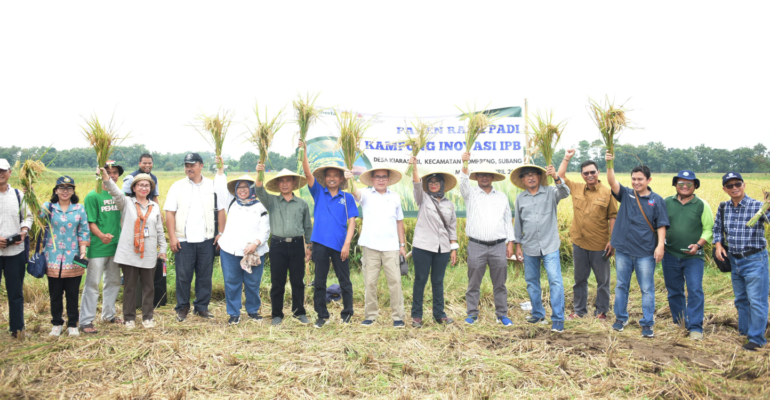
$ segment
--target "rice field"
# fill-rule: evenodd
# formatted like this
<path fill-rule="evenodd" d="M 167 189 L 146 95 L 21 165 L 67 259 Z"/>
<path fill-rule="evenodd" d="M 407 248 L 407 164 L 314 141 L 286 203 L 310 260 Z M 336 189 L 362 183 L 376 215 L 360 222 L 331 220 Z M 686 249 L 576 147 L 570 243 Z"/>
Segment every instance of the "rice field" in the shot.
<path fill-rule="evenodd" d="M 591 318 L 567 322 L 564 334 L 551 333 L 548 325 L 528 325 L 520 304 L 528 300 L 521 264 L 509 263 L 507 287 L 512 329 L 495 325 L 492 286 L 487 276 L 481 286 L 480 322 L 472 327 L 464 324 L 466 279 L 464 219 L 458 220 L 461 248 L 459 265 L 448 268 L 444 283 L 447 314 L 459 322 L 448 326 L 435 325 L 430 318 L 431 288 L 426 287 L 424 316 L 427 323 L 422 329 L 394 329 L 390 327 L 388 289 L 383 276 L 379 283 L 380 317 L 372 328 L 361 326 L 364 298 L 358 251 L 352 255 L 355 313 L 353 325 L 339 323 L 340 304 L 331 304 L 332 323 L 320 330 L 304 326 L 288 317 L 280 327 L 251 322 L 228 328 L 221 271 L 215 267 L 212 309 L 217 318 L 209 322 L 191 316 L 183 324 L 175 321 L 172 304 L 156 310 L 156 329 L 127 331 L 121 327 L 97 323 L 98 335 L 52 338 L 47 335 L 51 325 L 46 280 L 25 279 L 25 317 L 30 337 L 20 341 L 0 334 L 0 398 L 117 398 L 121 399 L 264 398 L 296 399 L 357 397 L 410 399 L 607 398 L 768 398 L 770 352 L 764 349 L 752 354 L 741 349 L 730 279 L 709 262 L 703 283 L 706 301 L 703 342 L 690 341 L 683 327 L 672 325 L 661 270 L 656 271 L 656 316 L 655 339 L 642 339 L 636 320 L 641 317 L 641 298 L 637 284 L 632 284 L 629 304 L 630 324 L 623 333 L 612 332 L 610 324 Z M 571 200 L 559 204 L 559 223 L 563 241 L 562 265 L 567 313 L 572 311 L 573 272 L 567 230 L 571 221 Z M 726 200 L 717 174 L 698 174 L 703 186 L 696 192 L 716 209 L 719 201 Z M 81 200 L 92 187 L 92 171 L 68 172 L 78 183 Z M 270 272 L 267 267 L 261 288 L 262 315 L 269 319 Z M 668 175 L 655 175 L 651 187 L 664 196 L 675 193 Z M 758 197 L 769 176 L 746 176 L 749 196 Z M 184 175 L 180 172 L 159 172 L 162 202 L 171 183 Z M 8 312 L 4 284 L 0 290 L 0 330 L 8 330 Z M 413 275 L 401 278 L 408 318 L 412 301 Z M 49 177 L 37 192 L 40 199 L 48 197 L 55 177 Z M 169 268 L 169 297 L 174 303 L 174 268 Z M 310 319 L 315 319 L 309 289 L 305 303 Z M 596 289 L 593 280 L 589 284 L 589 309 Z M 288 287 L 283 312 L 289 313 L 290 292 Z M 413 221 L 407 221 L 407 241 L 411 240 Z M 543 278 L 544 302 L 548 302 L 547 280 Z M 411 184 L 398 192 L 411 194 Z"/>

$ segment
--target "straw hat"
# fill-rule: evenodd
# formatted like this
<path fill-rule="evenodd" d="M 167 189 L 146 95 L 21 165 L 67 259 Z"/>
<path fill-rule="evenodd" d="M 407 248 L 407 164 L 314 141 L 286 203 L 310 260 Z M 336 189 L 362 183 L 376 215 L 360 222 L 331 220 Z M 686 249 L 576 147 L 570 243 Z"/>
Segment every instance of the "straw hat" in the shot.
<path fill-rule="evenodd" d="M 451 191 L 457 184 L 457 180 L 455 176 L 451 174 L 444 172 L 437 171 L 424 174 L 421 177 L 422 186 L 424 192 L 429 193 L 428 185 L 427 180 L 431 175 L 441 175 L 444 179 L 444 193 Z"/>
<path fill-rule="evenodd" d="M 342 181 L 339 187 L 339 190 L 347 190 L 347 181 L 344 177 L 345 168 L 337 165 L 326 165 L 316 168 L 312 173 L 316 181 L 324 187 L 326 187 L 325 178 L 325 173 L 327 169 L 335 169 L 339 170 L 342 178 Z"/>
<path fill-rule="evenodd" d="M 294 190 L 298 190 L 303 187 L 307 184 L 307 180 L 305 177 L 295 173 L 285 168 L 275 176 L 273 178 L 266 182 L 265 186 L 267 190 L 274 192 L 280 192 L 278 184 L 279 178 L 288 176 L 295 177 L 298 183 Z"/>
<path fill-rule="evenodd" d="M 526 190 L 526 186 L 523 184 L 522 180 L 519 176 L 521 172 L 524 168 L 534 168 L 539 170 L 542 172 L 541 179 L 543 179 L 546 175 L 546 170 L 543 168 L 536 165 L 530 164 L 527 164 L 520 166 L 513 170 L 510 175 L 510 180 L 513 184 L 519 188 Z"/>
<path fill-rule="evenodd" d="M 144 180 L 149 181 L 151 186 L 150 192 L 150 196 L 151 198 L 155 190 L 155 183 L 151 176 L 148 174 L 144 173 L 140 173 L 135 176 L 134 179 L 131 184 L 131 190 L 133 190 L 135 186 L 139 181 L 143 181 Z"/>
<path fill-rule="evenodd" d="M 236 185 L 238 181 L 247 181 L 251 183 L 250 187 L 251 185 L 255 184 L 255 179 L 250 177 L 249 175 L 242 175 L 241 177 L 228 179 L 227 188 L 230 194 L 237 197 L 236 192 Z"/>
<path fill-rule="evenodd" d="M 373 177 L 374 171 L 381 170 L 385 170 L 389 171 L 389 177 L 388 181 L 387 186 L 393 185 L 399 182 L 402 178 L 402 173 L 394 168 L 385 166 L 380 166 L 382 167 L 373 168 L 364 172 L 359 176 L 359 180 L 366 185 L 372 187 L 374 186 L 374 181 Z"/>
<path fill-rule="evenodd" d="M 492 166 L 488 165 L 481 165 L 474 168 L 469 177 L 472 180 L 477 180 L 476 175 L 478 173 L 482 173 L 494 175 L 492 181 L 495 182 L 505 180 L 505 175 L 497 172 L 495 170 Z"/>

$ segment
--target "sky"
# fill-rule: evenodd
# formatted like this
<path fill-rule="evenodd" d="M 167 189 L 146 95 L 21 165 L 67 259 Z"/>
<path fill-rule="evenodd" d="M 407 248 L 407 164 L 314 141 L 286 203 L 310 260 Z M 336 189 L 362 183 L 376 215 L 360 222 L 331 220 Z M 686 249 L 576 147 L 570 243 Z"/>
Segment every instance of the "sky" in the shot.
<path fill-rule="evenodd" d="M 142 143 L 155 152 L 205 151 L 211 149 L 191 125 L 198 114 L 229 110 L 236 114 L 223 153 L 233 157 L 256 150 L 239 136 L 257 121 L 252 111 L 256 102 L 273 114 L 286 105 L 286 120 L 292 120 L 291 103 L 299 93 L 320 92 L 318 104 L 394 116 L 456 115 L 456 106 L 520 107 L 527 98 L 530 112 L 550 110 L 567 125 L 559 147 L 572 147 L 582 140 L 594 141 L 600 137 L 587 112 L 588 98 L 610 98 L 630 109 L 628 116 L 640 130 L 626 131 L 619 139 L 624 143 L 662 142 L 669 147 L 707 146 L 732 149 L 761 143 L 770 148 L 770 128 L 763 124 L 770 106 L 769 2 L 717 2 L 519 1 L 259 2 L 234 1 L 134 2 L 7 2 L 0 4 L 0 146 L 53 146 L 58 149 L 87 146 L 80 129 L 85 117 L 95 114 L 103 121 L 113 118 L 121 133 L 131 133 L 124 145 Z M 280 130 L 271 150 L 286 155 L 294 152 L 296 124 L 288 123 Z"/>

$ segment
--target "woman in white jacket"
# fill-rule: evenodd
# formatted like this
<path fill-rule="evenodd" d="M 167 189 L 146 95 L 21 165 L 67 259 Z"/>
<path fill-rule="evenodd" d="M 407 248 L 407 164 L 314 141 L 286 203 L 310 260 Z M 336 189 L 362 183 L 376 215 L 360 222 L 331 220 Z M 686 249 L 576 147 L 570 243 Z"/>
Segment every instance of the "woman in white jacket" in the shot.
<path fill-rule="evenodd" d="M 114 260 L 121 268 L 124 280 L 123 299 L 124 324 L 127 329 L 134 329 L 136 316 L 135 293 L 137 281 L 141 277 L 142 287 L 142 311 L 143 327 L 148 328 L 154 327 L 154 277 L 157 258 L 165 261 L 167 245 L 159 204 L 147 197 L 156 190 L 154 181 L 149 174 L 137 174 L 130 186 L 131 194 L 127 195 L 112 181 L 104 168 L 99 168 L 105 187 L 113 198 L 121 214 L 121 231 Z"/>
<path fill-rule="evenodd" d="M 226 178 L 221 167 L 213 181 L 217 195 L 227 199 L 225 209 L 228 214 L 225 229 L 218 242 L 220 249 L 220 258 L 225 284 L 226 308 L 230 317 L 228 323 L 234 325 L 240 323 L 241 301 L 242 292 L 246 294 L 246 312 L 251 320 L 258 321 L 263 318 L 258 314 L 261 306 L 259 290 L 264 269 L 265 256 L 269 250 L 267 243 L 270 233 L 269 218 L 266 208 L 257 200 L 254 186 L 255 180 L 247 175 L 226 182 Z"/>

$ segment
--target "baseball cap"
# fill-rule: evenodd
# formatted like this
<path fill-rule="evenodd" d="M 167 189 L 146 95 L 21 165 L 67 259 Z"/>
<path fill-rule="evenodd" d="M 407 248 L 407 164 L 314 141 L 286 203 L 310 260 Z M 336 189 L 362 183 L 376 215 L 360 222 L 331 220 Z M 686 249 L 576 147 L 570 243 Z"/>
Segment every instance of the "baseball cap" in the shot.
<path fill-rule="evenodd" d="M 695 181 L 694 182 L 694 186 L 697 190 L 698 189 L 700 185 L 700 181 L 696 177 L 695 173 L 693 171 L 689 170 L 682 170 L 674 177 L 672 182 L 672 186 L 676 186 L 678 179 L 682 179 Z"/>
<path fill-rule="evenodd" d="M 186 164 L 190 164 L 198 162 L 202 164 L 204 163 L 203 158 L 197 153 L 188 153 L 185 157 L 183 163 Z"/>
<path fill-rule="evenodd" d="M 62 176 L 57 179 L 55 187 L 56 186 L 67 185 L 75 187 L 75 180 L 68 176 Z"/>
<path fill-rule="evenodd" d="M 0 169 L 5 170 L 10 170 L 11 168 L 10 164 L 9 163 L 6 159 L 0 159 Z"/>
<path fill-rule="evenodd" d="M 729 180 L 734 179 L 738 179 L 743 182 L 744 181 L 742 178 L 741 174 L 737 172 L 727 172 L 722 178 L 722 185 L 724 186 Z"/>

